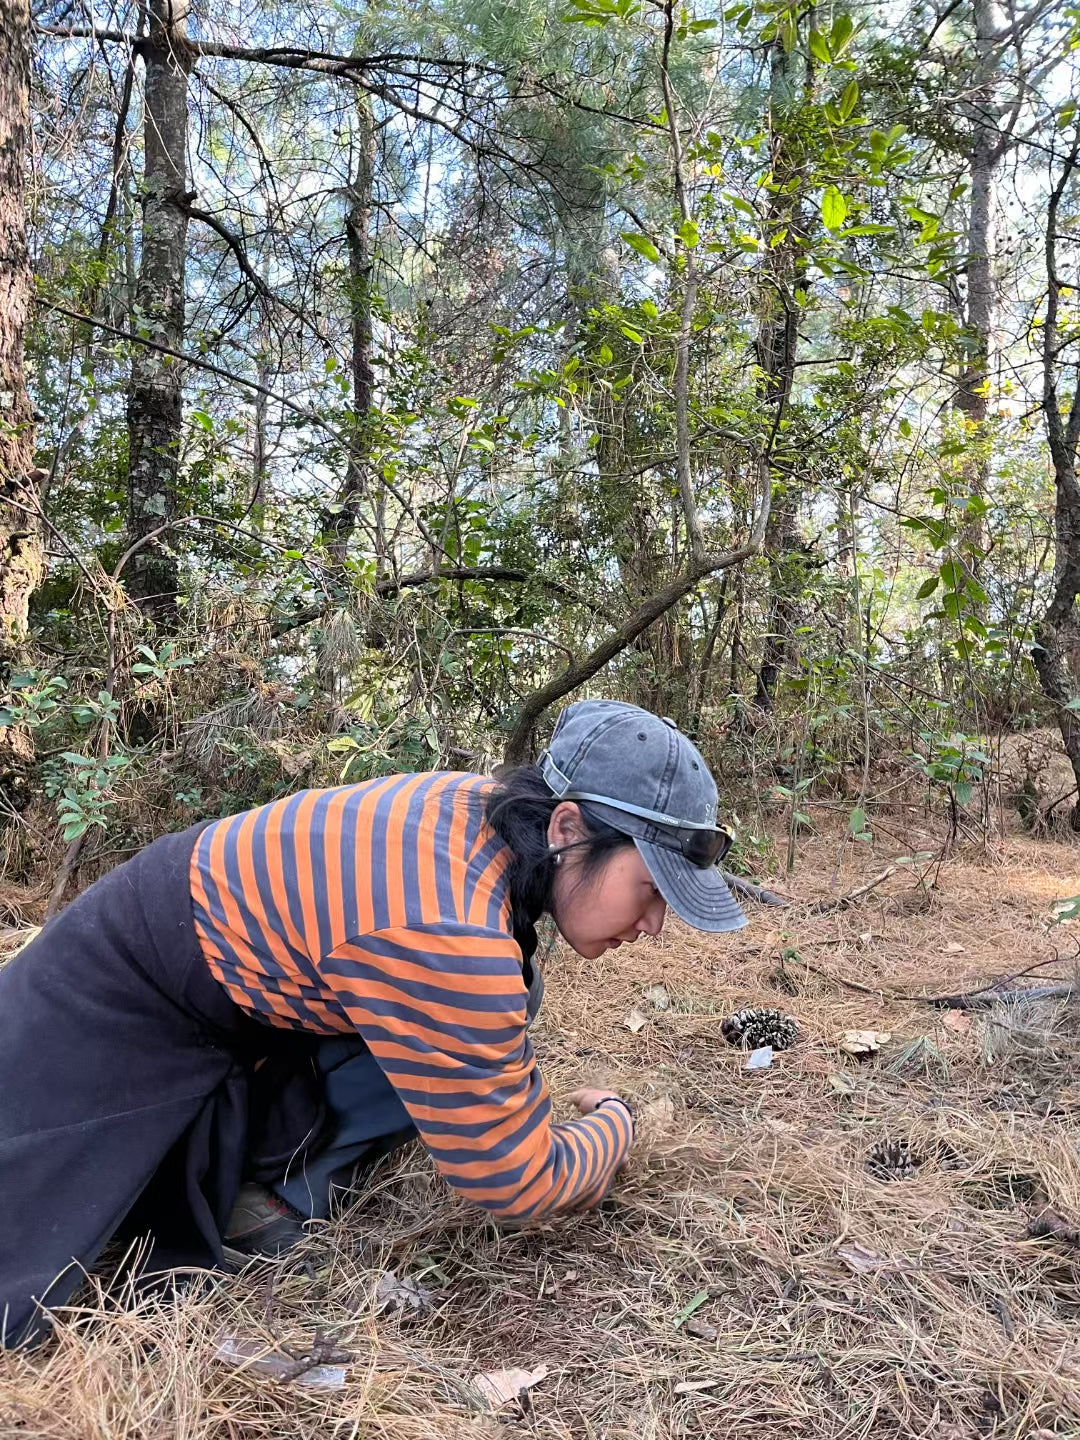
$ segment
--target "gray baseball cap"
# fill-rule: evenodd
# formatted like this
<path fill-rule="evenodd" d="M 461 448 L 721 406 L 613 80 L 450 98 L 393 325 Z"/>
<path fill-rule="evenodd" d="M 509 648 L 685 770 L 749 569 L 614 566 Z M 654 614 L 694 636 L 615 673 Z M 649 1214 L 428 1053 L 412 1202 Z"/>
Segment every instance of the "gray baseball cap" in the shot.
<path fill-rule="evenodd" d="M 721 933 L 743 927 L 747 921 L 715 864 L 703 868 L 686 857 L 686 851 L 708 850 L 717 832 L 717 788 L 700 753 L 672 721 L 621 701 L 595 700 L 572 703 L 559 715 L 550 744 L 536 763 L 547 785 L 558 798 L 576 801 L 588 812 L 632 838 L 660 893 L 675 912 L 696 930 Z"/>

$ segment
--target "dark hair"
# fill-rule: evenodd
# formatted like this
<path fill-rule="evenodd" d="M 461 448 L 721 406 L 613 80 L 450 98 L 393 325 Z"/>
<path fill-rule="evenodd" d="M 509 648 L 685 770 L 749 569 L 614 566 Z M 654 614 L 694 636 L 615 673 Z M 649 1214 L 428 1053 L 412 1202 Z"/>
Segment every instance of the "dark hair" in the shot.
<path fill-rule="evenodd" d="M 560 800 L 551 792 L 536 765 L 527 765 L 509 769 L 497 776 L 497 786 L 486 798 L 486 820 L 513 853 L 508 875 L 514 937 L 528 961 L 537 949 L 536 922 L 545 911 L 557 918 L 552 905 L 556 855 L 573 850 L 581 853 L 578 883 L 586 883 L 613 852 L 633 843 L 631 837 L 611 827 L 581 807 L 582 822 L 587 833 L 585 839 L 555 852 L 550 849 L 547 834 L 550 819 Z"/>

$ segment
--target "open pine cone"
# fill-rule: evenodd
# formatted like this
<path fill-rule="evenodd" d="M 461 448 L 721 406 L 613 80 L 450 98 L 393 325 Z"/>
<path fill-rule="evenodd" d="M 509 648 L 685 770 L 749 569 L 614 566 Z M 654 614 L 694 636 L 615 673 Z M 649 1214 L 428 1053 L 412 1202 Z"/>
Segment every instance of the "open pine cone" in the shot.
<path fill-rule="evenodd" d="M 884 1139 L 876 1143 L 867 1154 L 866 1168 L 877 1180 L 890 1181 L 912 1178 L 924 1162 L 924 1157 L 912 1148 L 907 1140 Z"/>
<path fill-rule="evenodd" d="M 775 1009 L 751 1007 L 736 1012 L 723 1022 L 720 1030 L 729 1043 L 751 1049 L 769 1046 L 778 1051 L 790 1048 L 798 1037 L 798 1026 L 794 1019 Z"/>

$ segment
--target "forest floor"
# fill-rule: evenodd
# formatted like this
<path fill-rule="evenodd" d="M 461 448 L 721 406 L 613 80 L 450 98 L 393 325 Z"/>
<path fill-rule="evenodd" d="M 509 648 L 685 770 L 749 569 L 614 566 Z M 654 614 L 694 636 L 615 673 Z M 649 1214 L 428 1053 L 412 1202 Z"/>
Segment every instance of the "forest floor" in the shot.
<path fill-rule="evenodd" d="M 148 1299 L 128 1308 L 98 1297 L 67 1313 L 55 1342 L 35 1355 L 0 1359 L 0 1435 L 71 1440 L 344 1440 L 514 1435 L 630 1440 L 761 1434 L 819 1439 L 1080 1436 L 1080 1010 L 1058 1001 L 951 1013 L 888 992 L 947 994 L 1048 961 L 1019 985 L 1072 978 L 1080 922 L 1051 925 L 1053 901 L 1080 891 L 1080 848 L 1072 840 L 1038 841 L 1019 835 L 961 849 L 923 881 L 903 867 L 856 904 L 815 913 L 809 905 L 850 892 L 900 851 L 879 836 L 873 851 L 838 834 L 801 840 L 793 877 L 772 882 L 801 903 L 786 910 L 750 906 L 750 926 L 733 936 L 697 937 L 672 922 L 662 938 L 596 964 L 557 949 L 547 963 L 547 996 L 536 1047 L 556 1098 L 585 1081 L 613 1084 L 635 1103 L 641 1128 L 631 1170 L 602 1211 L 531 1229 L 500 1231 L 466 1212 L 415 1150 L 386 1167 L 347 1214 L 309 1239 L 298 1262 L 256 1265 L 170 1303 Z M 799 1020 L 800 1041 L 757 1072 L 720 1036 L 721 1019 L 743 1005 L 778 1006 Z M 907 1142 L 917 1167 L 908 1179 L 882 1181 L 866 1170 L 868 1151 L 884 1138 Z M 883 817 L 911 853 L 940 844 L 920 810 Z M 496 1411 L 476 1376 L 519 1368 L 532 1385 Z M 877 1052 L 857 1060 L 836 1043 L 848 1029 L 886 1032 Z"/>

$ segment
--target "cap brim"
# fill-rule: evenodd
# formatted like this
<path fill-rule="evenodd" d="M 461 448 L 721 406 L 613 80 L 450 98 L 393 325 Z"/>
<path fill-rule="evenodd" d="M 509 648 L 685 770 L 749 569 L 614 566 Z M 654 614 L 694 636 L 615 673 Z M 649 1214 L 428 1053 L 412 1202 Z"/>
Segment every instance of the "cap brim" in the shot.
<path fill-rule="evenodd" d="M 697 930 L 712 933 L 728 932 L 744 927 L 747 920 L 718 868 L 701 869 L 693 865 L 678 852 L 636 837 L 634 842 L 663 898 L 680 918 Z"/>

